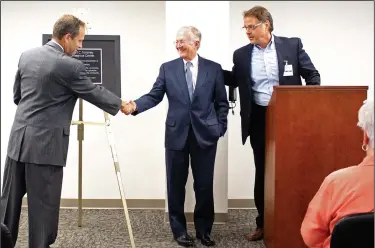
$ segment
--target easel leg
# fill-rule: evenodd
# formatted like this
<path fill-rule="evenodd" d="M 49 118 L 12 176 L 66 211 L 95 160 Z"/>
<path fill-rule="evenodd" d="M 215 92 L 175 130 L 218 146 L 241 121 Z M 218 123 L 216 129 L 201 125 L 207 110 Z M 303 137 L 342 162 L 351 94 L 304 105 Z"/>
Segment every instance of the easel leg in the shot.
<path fill-rule="evenodd" d="M 122 200 L 125 216 L 125 220 L 126 222 L 129 235 L 131 243 L 132 248 L 135 248 L 135 243 L 131 225 L 130 218 L 127 205 L 125 198 L 124 190 L 123 188 L 121 175 L 118 163 L 115 163 L 115 168 L 117 176 L 118 184 Z"/>
<path fill-rule="evenodd" d="M 82 225 L 82 163 L 83 165 L 82 152 L 83 154 L 82 148 L 84 136 L 84 124 L 80 124 L 76 127 L 78 128 L 78 132 L 79 152 L 79 156 L 78 160 L 79 164 L 78 183 L 78 226 L 81 227 Z M 79 121 L 83 121 L 83 100 L 79 98 Z"/>
<path fill-rule="evenodd" d="M 109 124 L 109 119 L 108 114 L 104 111 L 104 115 L 107 126 L 106 125 L 107 136 L 109 143 L 113 159 L 115 171 L 116 173 L 118 184 L 123 205 L 125 216 L 125 222 L 126 222 L 129 235 L 131 243 L 131 248 L 135 248 L 135 243 L 131 225 L 128 209 L 126 201 L 125 196 L 120 169 L 119 162 L 118 162 L 116 150 L 114 144 L 113 138 Z"/>

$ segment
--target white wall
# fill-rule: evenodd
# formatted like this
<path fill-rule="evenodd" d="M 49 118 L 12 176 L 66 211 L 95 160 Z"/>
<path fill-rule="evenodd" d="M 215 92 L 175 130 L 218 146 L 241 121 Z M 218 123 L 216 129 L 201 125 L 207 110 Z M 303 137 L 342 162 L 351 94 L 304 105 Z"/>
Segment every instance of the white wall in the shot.
<path fill-rule="evenodd" d="M 29 48 L 42 45 L 42 33 L 51 33 L 53 24 L 61 14 L 74 12 L 73 8 L 89 8 L 92 27 L 89 34 L 112 34 L 121 35 L 122 94 L 124 99 L 133 99 L 149 91 L 157 75 L 161 63 L 176 56 L 172 45 L 175 29 L 179 26 L 187 12 L 184 8 L 186 2 L 167 2 L 167 10 L 164 2 L 72 2 L 3 2 L 1 4 L 1 162 L 3 168 L 10 129 L 16 107 L 12 103 L 12 91 L 14 76 L 20 53 Z M 248 43 L 245 35 L 241 30 L 242 24 L 242 12 L 258 4 L 266 6 L 274 17 L 275 35 L 301 37 L 306 50 L 321 74 L 323 85 L 368 85 L 373 96 L 374 72 L 374 23 L 373 2 L 252 2 L 230 2 L 230 7 L 224 3 L 199 3 L 199 10 L 191 11 L 191 17 L 185 23 L 196 25 L 203 33 L 201 54 L 222 64 L 223 68 L 230 69 L 232 65 L 231 58 L 234 50 Z M 116 135 L 115 140 L 118 152 L 127 198 L 140 199 L 165 199 L 164 123 L 167 105 L 165 99 L 159 106 L 137 117 L 130 117 L 119 115 L 112 119 Z M 88 198 L 119 198 L 119 193 L 104 129 L 95 126 L 85 128 L 84 155 L 84 188 L 83 197 Z M 228 141 L 228 198 L 233 199 L 253 198 L 254 168 L 252 154 L 249 142 L 243 147 L 240 137 L 239 105 L 235 110 L 235 115 L 229 114 Z M 68 164 L 64 173 L 63 198 L 77 198 L 77 153 L 76 128 L 72 127 Z M 84 120 L 102 121 L 102 112 L 85 102 Z M 79 118 L 76 111 L 74 118 Z"/>
<path fill-rule="evenodd" d="M 230 1 L 230 23 L 231 39 L 230 48 L 232 52 L 242 46 L 248 44 L 248 40 L 245 34 L 241 29 L 243 25 L 242 12 L 258 5 L 266 7 L 270 12 L 273 18 L 275 35 L 290 37 L 300 37 L 306 51 L 310 56 L 315 66 L 320 72 L 322 85 L 364 85 L 370 87 L 369 96 L 373 96 L 374 82 L 374 2 L 346 2 L 340 1 L 336 2 L 310 1 L 297 2 L 293 1 L 262 1 Z M 229 127 L 229 198 L 253 198 L 254 170 L 252 151 L 248 139 L 245 147 L 241 144 L 239 107 L 237 107 L 235 117 L 230 119 L 232 123 Z M 222 38 L 219 33 L 217 38 Z"/>

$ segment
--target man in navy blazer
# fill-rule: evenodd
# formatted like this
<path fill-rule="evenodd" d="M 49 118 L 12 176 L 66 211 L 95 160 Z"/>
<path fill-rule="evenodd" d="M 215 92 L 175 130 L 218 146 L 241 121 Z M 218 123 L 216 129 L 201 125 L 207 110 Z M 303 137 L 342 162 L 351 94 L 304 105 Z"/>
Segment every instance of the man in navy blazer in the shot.
<path fill-rule="evenodd" d="M 200 45 L 201 37 L 200 31 L 194 27 L 183 27 L 178 31 L 175 44 L 180 58 L 161 64 L 159 75 L 150 92 L 136 100 L 129 102 L 128 114 L 136 115 L 154 107 L 161 102 L 165 94 L 168 96 L 169 106 L 166 122 L 165 139 L 167 178 L 167 190 L 170 225 L 175 239 L 180 246 L 194 246 L 194 241 L 187 232 L 186 221 L 184 213 L 185 187 L 187 181 L 190 156 L 194 182 L 194 188 L 196 199 L 194 218 L 196 236 L 204 246 L 212 246 L 216 244 L 210 235 L 214 219 L 214 209 L 213 188 L 214 168 L 218 139 L 226 133 L 227 127 L 227 117 L 229 108 L 221 65 L 201 57 L 197 53 Z"/>
<path fill-rule="evenodd" d="M 254 161 L 256 169 L 254 191 L 254 198 L 258 213 L 256 220 L 257 227 L 255 232 L 249 236 L 249 240 L 254 241 L 263 239 L 264 235 L 263 224 L 264 226 L 264 177 L 265 155 L 265 138 L 266 110 L 273 91 L 273 86 L 280 85 L 302 85 L 301 76 L 304 78 L 307 85 L 320 85 L 320 74 L 315 68 L 308 55 L 304 50 L 300 38 L 291 38 L 279 37 L 272 34 L 273 28 L 273 20 L 271 14 L 266 8 L 259 6 L 253 8 L 244 12 L 244 29 L 251 43 L 236 50 L 233 55 L 233 61 L 234 65 L 231 71 L 224 71 L 225 85 L 233 87 L 239 87 L 240 101 L 240 110 L 242 134 L 242 141 L 244 145 L 249 135 L 254 157 Z"/>

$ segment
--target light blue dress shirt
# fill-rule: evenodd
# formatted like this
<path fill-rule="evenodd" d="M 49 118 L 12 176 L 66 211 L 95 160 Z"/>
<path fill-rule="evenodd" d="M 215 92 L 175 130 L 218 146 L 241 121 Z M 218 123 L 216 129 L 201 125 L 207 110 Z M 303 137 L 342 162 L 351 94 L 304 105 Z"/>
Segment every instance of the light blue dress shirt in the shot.
<path fill-rule="evenodd" d="M 251 77 L 254 83 L 252 86 L 254 92 L 254 96 L 253 101 L 258 105 L 264 106 L 268 106 L 270 100 L 273 92 L 273 86 L 279 85 L 279 75 L 278 62 L 275 44 L 274 41 L 274 37 L 273 34 L 271 40 L 265 49 L 257 45 L 254 46 L 252 51 L 251 68 Z"/>

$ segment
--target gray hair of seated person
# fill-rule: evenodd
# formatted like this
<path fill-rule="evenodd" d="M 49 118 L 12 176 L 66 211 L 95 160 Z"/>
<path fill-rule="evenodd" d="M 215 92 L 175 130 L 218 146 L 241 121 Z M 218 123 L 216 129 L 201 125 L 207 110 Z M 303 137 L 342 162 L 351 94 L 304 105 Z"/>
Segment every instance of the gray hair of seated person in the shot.
<path fill-rule="evenodd" d="M 368 146 L 372 148 L 374 148 L 374 105 L 373 101 L 371 101 L 366 100 L 363 104 L 359 110 L 358 115 L 358 124 L 357 124 L 367 135 L 369 139 L 369 143 Z"/>

